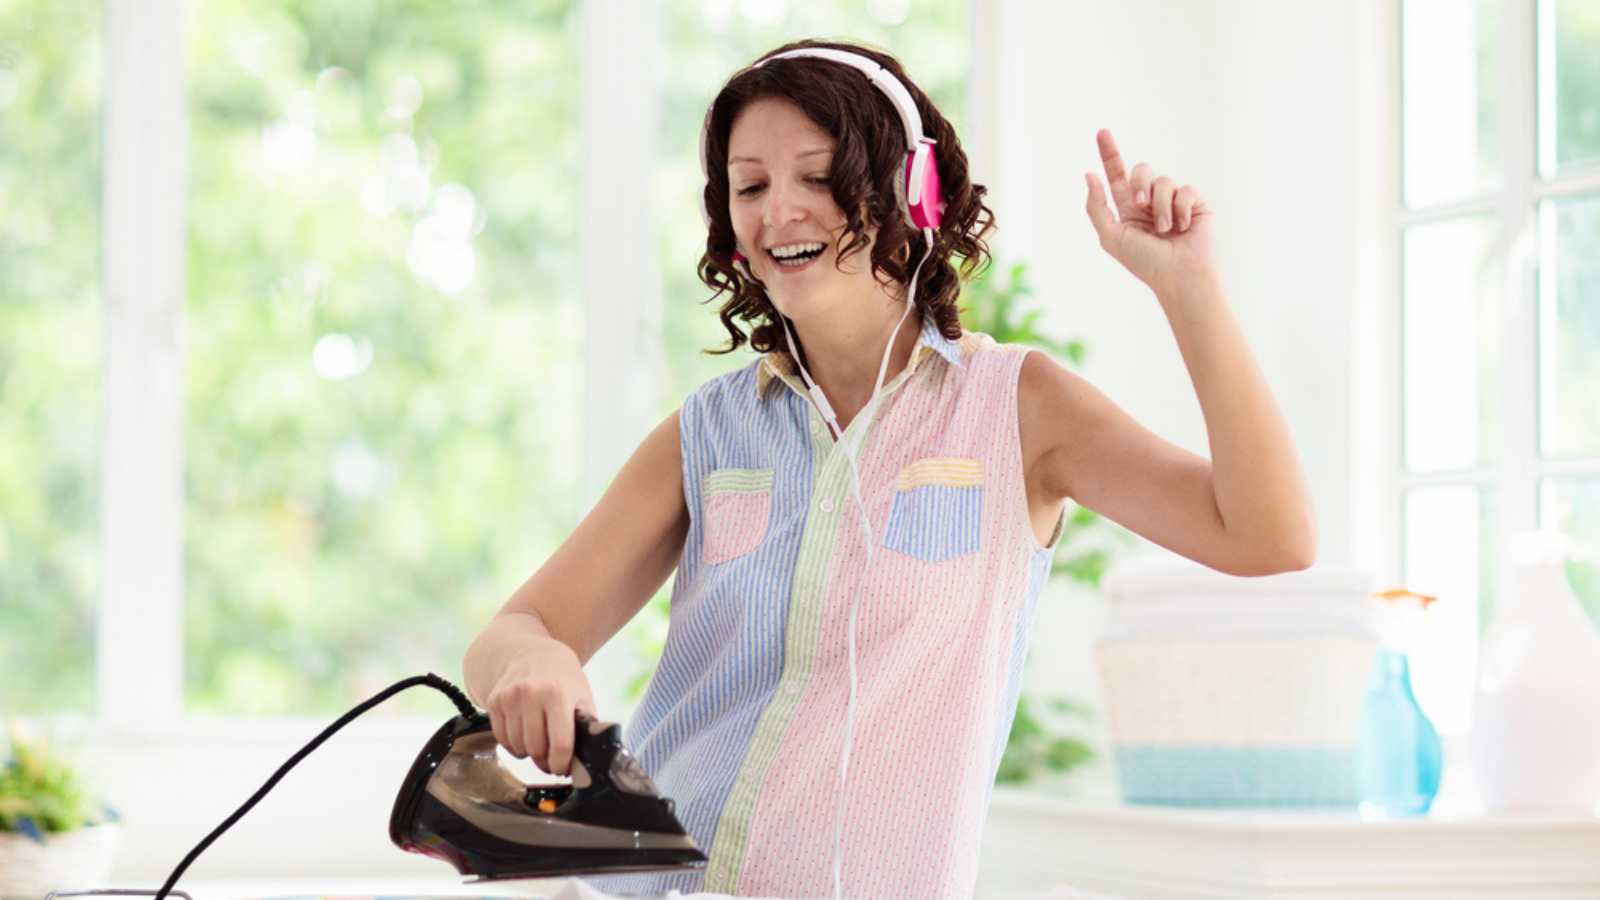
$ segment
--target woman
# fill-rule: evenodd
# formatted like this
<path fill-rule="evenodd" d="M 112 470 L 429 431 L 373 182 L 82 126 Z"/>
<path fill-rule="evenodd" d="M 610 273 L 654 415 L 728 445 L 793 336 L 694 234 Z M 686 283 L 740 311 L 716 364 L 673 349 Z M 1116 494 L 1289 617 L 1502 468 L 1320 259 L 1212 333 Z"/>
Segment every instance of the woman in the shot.
<path fill-rule="evenodd" d="M 676 567 L 670 630 L 662 659 L 627 733 L 630 745 L 710 860 L 704 871 L 602 880 L 609 890 L 691 890 L 781 896 L 970 896 L 989 793 L 1015 708 L 1034 601 L 1046 578 L 1069 498 L 1172 550 L 1222 571 L 1251 576 L 1308 567 L 1316 544 L 1313 514 L 1293 444 L 1222 294 L 1212 246 L 1212 214 L 1198 193 L 1140 165 L 1127 172 L 1108 131 L 1098 137 L 1116 217 L 1098 180 L 1088 175 L 1088 213 L 1104 249 L 1155 291 L 1172 324 L 1207 418 L 1213 461 L 1188 453 L 1142 428 L 1092 386 L 1045 356 L 959 329 L 957 256 L 968 276 L 988 255 L 983 239 L 994 223 L 953 129 L 889 55 L 860 46 L 808 40 L 777 49 L 727 82 L 707 114 L 702 153 L 708 235 L 701 280 L 730 297 L 720 312 L 734 349 L 747 340 L 763 357 L 705 384 L 650 434 L 572 536 L 512 597 L 466 654 L 466 679 L 508 750 L 558 774 L 570 766 L 574 708 L 595 709 L 581 665 L 634 614 Z M 932 139 L 932 160 L 914 162 L 920 136 Z"/>

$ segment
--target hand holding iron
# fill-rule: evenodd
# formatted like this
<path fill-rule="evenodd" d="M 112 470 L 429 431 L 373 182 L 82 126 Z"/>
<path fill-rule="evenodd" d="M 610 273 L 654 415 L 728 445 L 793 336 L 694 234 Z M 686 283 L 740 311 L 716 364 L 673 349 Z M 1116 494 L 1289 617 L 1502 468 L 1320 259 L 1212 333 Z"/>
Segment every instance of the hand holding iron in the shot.
<path fill-rule="evenodd" d="M 497 742 L 515 756 L 530 758 L 541 770 L 554 775 L 568 775 L 573 757 L 575 711 L 581 709 L 594 717 L 594 702 L 591 688 L 575 653 L 565 644 L 553 638 L 539 640 L 535 650 L 515 660 L 503 671 L 484 703 Z"/>

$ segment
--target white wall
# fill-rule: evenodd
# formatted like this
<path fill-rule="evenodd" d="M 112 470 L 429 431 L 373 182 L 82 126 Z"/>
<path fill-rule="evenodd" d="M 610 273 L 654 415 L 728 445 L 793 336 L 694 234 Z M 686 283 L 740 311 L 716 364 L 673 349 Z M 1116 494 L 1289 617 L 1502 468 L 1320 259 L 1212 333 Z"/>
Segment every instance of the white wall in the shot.
<path fill-rule="evenodd" d="M 1171 329 L 1153 293 L 1101 250 L 1085 211 L 1085 170 L 1105 179 L 1094 138 L 1099 128 L 1110 128 L 1130 169 L 1139 161 L 1199 191 L 1217 213 L 1221 261 L 1232 304 L 1295 439 L 1312 488 L 1319 521 L 1319 565 L 1356 565 L 1385 580 L 1396 574 L 1389 535 L 1381 456 L 1391 439 L 1381 351 L 1375 328 L 1392 302 L 1391 160 L 1398 154 L 1390 104 L 1394 2 L 1314 3 L 1309 0 L 1125 0 L 1117 4 L 1007 1 L 988 4 L 980 36 L 1010 43 L 990 54 L 1002 71 L 987 77 L 1026 96 L 1000 96 L 983 121 L 1010 141 L 1008 147 L 978 140 L 976 153 L 1012 163 L 992 174 L 1002 254 L 1031 260 L 1036 294 L 1055 333 L 1087 341 L 1084 375 L 1148 428 L 1195 453 L 1210 456 L 1204 419 Z M 1090 650 L 1106 619 L 1104 604 L 1091 592 L 1057 581 L 1041 598 L 1028 686 L 1099 703 Z M 1069 778 L 1063 788 L 1080 796 L 1115 796 L 1114 771 L 1105 757 Z M 1105 752 L 1104 729 L 1097 723 L 1085 732 Z M 1010 105 L 1022 110 L 1019 122 L 998 113 Z M 1008 867 L 1017 861 L 986 857 L 986 866 Z"/>
<path fill-rule="evenodd" d="M 966 136 L 979 179 L 990 184 L 1002 231 L 996 242 L 1004 258 L 1027 257 L 1054 330 L 1087 340 L 1090 354 L 1083 374 L 1154 431 L 1194 452 L 1209 455 L 1202 415 L 1171 331 L 1153 295 L 1100 250 L 1084 211 L 1083 171 L 1102 172 L 1093 137 L 1099 127 L 1111 128 L 1127 158 L 1196 186 L 1217 211 L 1224 269 L 1235 309 L 1291 427 L 1311 479 L 1320 521 L 1321 563 L 1368 565 L 1388 578 L 1370 535 L 1388 525 L 1355 515 L 1357 497 L 1371 495 L 1355 446 L 1381 450 L 1388 438 L 1358 417 L 1367 406 L 1352 379 L 1359 322 L 1373 322 L 1390 287 L 1384 258 L 1385 169 L 1394 140 L 1380 107 L 1393 0 L 1317 3 L 1301 0 L 1125 0 L 1119 3 L 995 0 L 980 10 L 982 132 Z M 308 760 L 204 858 L 195 874 L 440 874 L 443 865 L 398 854 L 386 841 L 386 816 L 401 774 L 435 722 L 357 724 Z M 307 722 L 288 736 L 194 724 L 168 737 L 104 733 L 89 749 L 102 780 L 138 826 L 117 873 L 121 885 L 157 878 L 321 725 Z M 1035 642 L 1030 685 L 1098 701 L 1087 650 L 1105 616 L 1098 600 L 1060 583 L 1042 597 Z M 1111 771 L 1100 764 L 1070 783 L 1081 794 L 1111 795 Z M 1027 864 L 990 846 L 984 866 L 1017 881 Z M 1373 515 L 1390 507 L 1368 502 Z"/>
<path fill-rule="evenodd" d="M 1084 170 L 1103 176 L 1094 134 L 1102 126 L 1114 133 L 1129 167 L 1139 162 L 1199 190 L 1217 213 L 1221 259 L 1233 306 L 1288 420 L 1316 493 L 1323 562 L 1350 563 L 1352 524 L 1348 504 L 1353 402 L 1346 366 L 1351 351 L 1357 185 L 1353 6 L 1272 0 L 1221 0 L 1175 3 L 1164 0 L 1129 0 L 1116 4 L 1027 2 L 1023 64 L 1028 94 L 1023 139 L 1029 147 L 1030 183 L 1001 185 L 995 201 L 1003 227 L 1016 203 L 1031 202 L 1032 233 L 1023 238 L 1034 263 L 1036 287 L 1057 331 L 1087 339 L 1090 354 L 1083 373 L 1149 428 L 1192 451 L 1209 456 L 1204 421 L 1168 323 L 1152 293 L 1099 248 L 1085 211 Z"/>

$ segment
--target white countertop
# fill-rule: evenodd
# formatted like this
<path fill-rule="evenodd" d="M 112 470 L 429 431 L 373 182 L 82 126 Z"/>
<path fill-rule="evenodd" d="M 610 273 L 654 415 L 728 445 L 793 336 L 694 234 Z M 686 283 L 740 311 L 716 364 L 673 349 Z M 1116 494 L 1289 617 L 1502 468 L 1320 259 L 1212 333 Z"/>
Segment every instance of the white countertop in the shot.
<path fill-rule="evenodd" d="M 1068 881 L 1082 888 L 1118 897 L 1171 900 L 1229 898 L 1363 898 L 1449 900 L 1527 900 L 1531 898 L 1600 899 L 1600 819 L 1594 816 L 1457 814 L 1367 820 L 1355 812 L 1263 809 L 1198 809 L 1125 805 L 1109 801 L 1085 801 L 1030 792 L 996 790 L 985 842 L 985 868 L 979 896 L 1003 896 L 1025 885 L 1007 881 L 1003 847 L 1029 860 L 1029 878 Z"/>
<path fill-rule="evenodd" d="M 1319 900 L 1600 900 L 1600 818 L 1575 816 L 1487 816 L 1458 813 L 1369 821 L 1352 812 L 1264 809 L 1200 809 L 1125 805 L 1111 800 L 1063 797 L 1030 790 L 996 789 L 983 847 L 978 896 L 987 900 L 1087 897 L 1175 900 L 1255 898 L 1315 898 Z M 329 896 L 554 897 L 562 885 L 560 879 L 464 884 L 446 870 L 436 876 L 276 878 L 183 880 L 179 885 L 196 900 Z M 373 872 L 381 872 L 387 854 L 375 860 Z M 1050 893 L 1044 887 L 1072 885 Z M 364 864 L 343 871 L 362 873 Z"/>

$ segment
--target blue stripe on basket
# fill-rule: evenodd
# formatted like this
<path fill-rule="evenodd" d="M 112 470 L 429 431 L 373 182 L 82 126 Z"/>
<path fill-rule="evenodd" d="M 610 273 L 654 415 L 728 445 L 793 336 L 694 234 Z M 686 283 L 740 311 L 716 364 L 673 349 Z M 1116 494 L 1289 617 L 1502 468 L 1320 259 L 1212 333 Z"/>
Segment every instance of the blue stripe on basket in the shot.
<path fill-rule="evenodd" d="M 1207 807 L 1286 806 L 1344 807 L 1358 804 L 1357 753 L 1355 746 L 1262 748 L 1184 747 L 1125 745 L 1114 750 L 1125 803 Z"/>

